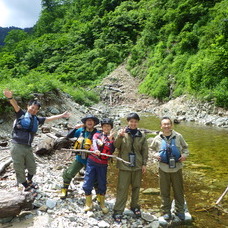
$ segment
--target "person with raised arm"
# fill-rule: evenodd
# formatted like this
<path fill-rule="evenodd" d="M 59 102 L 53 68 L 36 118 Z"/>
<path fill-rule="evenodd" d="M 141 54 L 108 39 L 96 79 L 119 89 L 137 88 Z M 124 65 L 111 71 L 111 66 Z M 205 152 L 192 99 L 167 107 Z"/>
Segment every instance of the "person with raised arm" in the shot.
<path fill-rule="evenodd" d="M 38 117 L 37 114 L 41 106 L 40 102 L 36 100 L 32 100 L 28 102 L 27 106 L 27 110 L 23 110 L 18 104 L 16 100 L 15 100 L 13 96 L 13 92 L 7 89 L 3 91 L 4 96 L 7 98 L 14 109 L 16 114 L 16 118 L 13 125 L 12 138 L 11 154 L 13 162 L 13 166 L 16 174 L 16 178 L 18 183 L 24 185 L 24 191 L 32 192 L 35 197 L 37 194 L 35 190 L 38 188 L 38 185 L 33 182 L 33 177 L 36 173 L 36 165 L 34 156 L 32 150 L 32 143 L 39 126 L 43 125 L 46 122 L 52 121 L 61 118 L 68 118 L 70 113 L 66 112 L 61 114 L 48 117 Z M 27 177 L 26 174 L 26 169 L 27 171 Z"/>

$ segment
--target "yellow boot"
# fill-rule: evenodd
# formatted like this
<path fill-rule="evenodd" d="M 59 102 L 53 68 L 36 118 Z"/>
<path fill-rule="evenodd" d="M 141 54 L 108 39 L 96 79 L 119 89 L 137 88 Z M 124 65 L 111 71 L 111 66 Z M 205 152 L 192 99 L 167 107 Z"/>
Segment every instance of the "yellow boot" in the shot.
<path fill-rule="evenodd" d="M 86 195 L 86 201 L 84 209 L 85 212 L 90 211 L 91 211 L 93 206 L 92 203 L 92 195 Z"/>
<path fill-rule="evenodd" d="M 67 188 L 62 188 L 61 190 L 60 199 L 66 199 L 68 190 Z"/>
<path fill-rule="evenodd" d="M 97 193 L 96 198 L 97 202 L 100 203 L 100 196 L 102 195 L 98 194 Z"/>
<path fill-rule="evenodd" d="M 105 214 L 109 212 L 109 210 L 106 206 L 105 208 L 105 195 L 100 195 L 100 206 L 103 213 Z"/>

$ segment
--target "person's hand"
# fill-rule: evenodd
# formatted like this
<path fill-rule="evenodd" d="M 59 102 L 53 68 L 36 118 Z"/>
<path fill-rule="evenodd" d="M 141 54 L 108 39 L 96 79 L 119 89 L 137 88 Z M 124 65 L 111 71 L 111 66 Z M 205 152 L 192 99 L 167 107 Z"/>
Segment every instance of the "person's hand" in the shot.
<path fill-rule="evenodd" d="M 13 92 L 8 89 L 5 89 L 3 92 L 4 96 L 7 98 L 12 98 L 13 96 Z"/>
<path fill-rule="evenodd" d="M 98 150 L 96 150 L 95 153 L 97 156 L 100 156 L 101 152 Z"/>
<path fill-rule="evenodd" d="M 74 128 L 77 129 L 84 127 L 84 124 L 77 124 L 77 126 L 76 124 Z"/>
<path fill-rule="evenodd" d="M 142 167 L 142 174 L 145 174 L 146 172 L 146 166 L 144 164 Z"/>
<path fill-rule="evenodd" d="M 181 155 L 182 156 L 178 159 L 181 163 L 182 162 L 186 160 L 186 157 L 183 155 Z"/>
<path fill-rule="evenodd" d="M 120 130 L 118 134 L 119 136 L 124 137 L 125 136 L 126 128 L 124 128 Z"/>
<path fill-rule="evenodd" d="M 62 118 L 69 118 L 70 117 L 70 113 L 67 111 L 66 111 L 62 114 Z"/>
<path fill-rule="evenodd" d="M 111 141 L 114 140 L 114 134 L 116 134 L 112 131 L 111 130 L 109 137 L 108 135 L 108 139 Z"/>

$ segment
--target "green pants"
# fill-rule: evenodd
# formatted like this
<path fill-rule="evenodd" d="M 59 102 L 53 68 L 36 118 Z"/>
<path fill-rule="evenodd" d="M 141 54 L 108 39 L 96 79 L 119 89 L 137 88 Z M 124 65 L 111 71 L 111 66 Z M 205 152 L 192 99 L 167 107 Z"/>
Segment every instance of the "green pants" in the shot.
<path fill-rule="evenodd" d="M 176 212 L 183 213 L 184 213 L 184 201 L 185 203 L 184 197 L 183 180 L 182 169 L 178 170 L 178 171 L 173 173 L 169 173 L 165 172 L 160 169 L 159 168 L 160 187 L 160 191 L 162 203 L 161 210 L 162 208 L 163 213 L 170 213 L 171 207 L 171 199 L 170 195 L 171 187 L 172 187 L 174 195 L 175 203 L 175 208 Z"/>
<path fill-rule="evenodd" d="M 70 183 L 71 181 L 76 175 L 84 166 L 85 165 L 80 162 L 76 160 L 74 160 L 72 164 L 63 172 L 63 179 L 64 183 Z"/>
<path fill-rule="evenodd" d="M 114 213 L 121 214 L 122 214 L 125 208 L 128 197 L 128 195 L 130 184 L 132 188 L 131 199 L 130 207 L 133 208 L 139 208 L 138 202 L 142 176 L 142 170 L 134 171 L 129 171 L 119 170 L 118 179 L 117 191 L 116 202 L 114 208 Z"/>
<path fill-rule="evenodd" d="M 17 182 L 20 183 L 24 183 L 26 180 L 25 170 L 27 169 L 29 174 L 33 176 L 36 172 L 36 165 L 34 156 L 32 150 L 31 146 L 20 144 L 13 143 L 11 149 L 11 154 L 13 162 L 13 166 L 16 174 Z"/>

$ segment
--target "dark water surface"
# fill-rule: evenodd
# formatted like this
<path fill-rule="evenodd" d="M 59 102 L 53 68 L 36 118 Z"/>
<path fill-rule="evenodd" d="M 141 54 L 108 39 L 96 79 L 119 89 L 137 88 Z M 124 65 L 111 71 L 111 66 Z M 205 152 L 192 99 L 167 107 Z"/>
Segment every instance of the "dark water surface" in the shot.
<path fill-rule="evenodd" d="M 211 228 L 228 227 L 228 214 L 223 212 L 223 210 L 212 209 L 212 210 L 204 212 L 198 212 L 197 209 L 207 208 L 213 205 L 223 192 L 228 184 L 228 129 L 221 129 L 219 128 L 206 126 L 194 123 L 182 123 L 180 124 L 175 124 L 174 129 L 183 135 L 189 146 L 190 155 L 185 163 L 184 169 L 184 177 L 185 181 L 184 185 L 186 198 L 189 210 L 194 219 L 192 225 L 184 226 L 182 227 L 205 227 Z M 140 200 L 143 208 L 150 211 L 150 212 L 158 215 L 159 211 L 160 199 L 158 195 L 152 195 L 140 194 Z M 147 174 L 144 176 L 142 184 L 142 191 L 148 188 L 158 188 L 158 177 L 156 172 L 148 167 Z M 160 122 L 158 118 L 153 116 L 141 117 L 140 126 L 138 127 L 159 131 L 160 129 Z M 109 180 L 112 179 L 109 184 L 109 190 L 111 187 L 111 192 L 115 194 L 115 186 L 117 174 L 116 168 L 111 165 L 109 175 Z M 228 211 L 228 193 L 221 202 L 222 208 Z"/>

